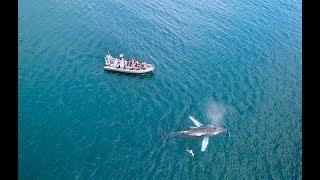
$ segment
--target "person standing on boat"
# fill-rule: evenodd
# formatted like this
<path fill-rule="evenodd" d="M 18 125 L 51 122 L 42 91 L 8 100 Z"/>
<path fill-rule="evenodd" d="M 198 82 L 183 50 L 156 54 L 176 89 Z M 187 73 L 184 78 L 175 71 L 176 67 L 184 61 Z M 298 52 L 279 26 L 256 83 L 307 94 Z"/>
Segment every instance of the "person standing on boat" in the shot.
<path fill-rule="evenodd" d="M 141 64 L 141 67 L 144 71 L 146 68 L 146 62 L 145 62 Z"/>
<path fill-rule="evenodd" d="M 105 64 L 106 66 L 110 64 L 110 62 L 107 55 L 106 55 L 104 59 L 105 59 Z"/>
<path fill-rule="evenodd" d="M 118 59 L 116 58 L 115 57 L 113 67 L 118 68 Z"/>
<path fill-rule="evenodd" d="M 105 57 L 105 65 L 108 66 L 109 66 L 113 63 L 112 60 L 113 59 L 111 55 L 109 54 L 108 53 Z"/>
<path fill-rule="evenodd" d="M 120 54 L 120 68 L 124 69 L 125 67 L 125 62 L 123 56 L 123 54 Z"/>
<path fill-rule="evenodd" d="M 120 68 L 124 69 L 125 67 L 125 63 L 123 59 L 121 59 L 120 62 Z"/>

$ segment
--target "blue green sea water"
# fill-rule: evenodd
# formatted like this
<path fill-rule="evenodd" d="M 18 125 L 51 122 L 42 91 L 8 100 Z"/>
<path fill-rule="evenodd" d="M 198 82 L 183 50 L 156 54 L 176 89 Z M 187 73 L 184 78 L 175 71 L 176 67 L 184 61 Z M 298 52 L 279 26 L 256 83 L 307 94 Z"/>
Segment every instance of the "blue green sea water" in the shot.
<path fill-rule="evenodd" d="M 104 0 L 64 0 L 32 1 L 18 0 L 18 179 L 302 179 L 302 121 L 301 90 L 302 86 L 301 27 L 301 1 L 273 0 L 170 0 L 166 1 L 154 0 Z M 145 59 L 156 66 L 156 70 L 150 74 L 134 76 L 103 71 L 104 57 L 108 50 L 114 57 L 122 53 L 128 58 Z M 171 132 L 186 129 L 193 125 L 187 116 L 193 116 L 204 124 L 217 124 L 227 128 L 229 132 L 210 138 L 206 152 L 200 152 L 202 138 L 181 137 L 163 138 L 161 131 Z M 195 157 L 188 153 L 187 149 L 193 149 Z"/>

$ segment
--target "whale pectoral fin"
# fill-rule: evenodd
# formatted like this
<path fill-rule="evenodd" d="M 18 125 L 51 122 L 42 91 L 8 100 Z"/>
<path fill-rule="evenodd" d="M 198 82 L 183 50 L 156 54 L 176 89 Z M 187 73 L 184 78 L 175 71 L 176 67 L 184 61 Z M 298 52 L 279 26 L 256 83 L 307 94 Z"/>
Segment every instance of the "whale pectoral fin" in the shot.
<path fill-rule="evenodd" d="M 209 141 L 209 137 L 204 137 L 203 142 L 202 140 L 202 144 L 201 151 L 204 152 L 205 151 L 208 145 Z"/>
<path fill-rule="evenodd" d="M 188 117 L 192 120 L 196 127 L 197 127 L 204 126 L 194 118 L 190 116 Z"/>

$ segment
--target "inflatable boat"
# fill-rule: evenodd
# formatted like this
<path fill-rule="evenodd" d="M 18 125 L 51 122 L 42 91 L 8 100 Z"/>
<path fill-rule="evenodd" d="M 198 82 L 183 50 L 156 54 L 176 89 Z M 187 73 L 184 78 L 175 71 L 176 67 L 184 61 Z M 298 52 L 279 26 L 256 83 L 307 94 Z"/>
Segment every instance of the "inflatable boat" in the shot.
<path fill-rule="evenodd" d="M 119 58 L 114 58 L 108 53 L 105 57 L 105 64 L 104 69 L 109 71 L 113 71 L 125 73 L 136 74 L 141 74 L 150 72 L 154 70 L 155 68 L 154 66 L 145 62 L 143 62 L 143 63 L 133 59 L 131 60 L 127 60 L 125 59 L 123 54 L 120 54 Z"/>

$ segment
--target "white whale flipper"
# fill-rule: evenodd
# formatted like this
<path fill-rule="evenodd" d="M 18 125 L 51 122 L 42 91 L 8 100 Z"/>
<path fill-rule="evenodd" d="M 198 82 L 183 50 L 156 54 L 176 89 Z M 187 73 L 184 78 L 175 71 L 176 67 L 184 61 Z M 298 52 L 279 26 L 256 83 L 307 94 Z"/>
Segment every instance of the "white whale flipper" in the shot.
<path fill-rule="evenodd" d="M 209 137 L 204 137 L 203 142 L 202 140 L 202 144 L 201 151 L 204 152 L 205 151 L 208 145 L 209 141 Z"/>
<path fill-rule="evenodd" d="M 190 116 L 188 117 L 192 120 L 196 127 L 197 127 L 204 126 L 194 118 Z"/>

